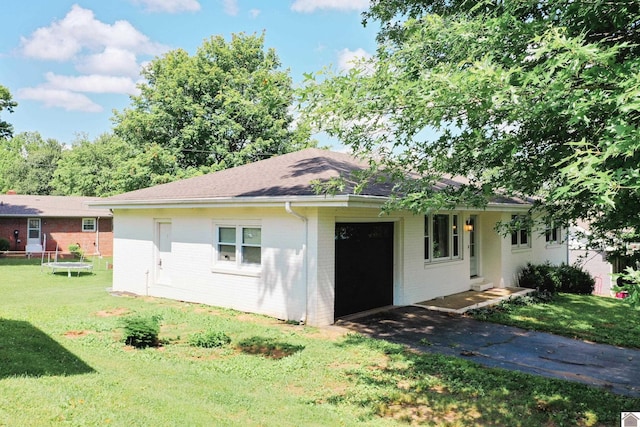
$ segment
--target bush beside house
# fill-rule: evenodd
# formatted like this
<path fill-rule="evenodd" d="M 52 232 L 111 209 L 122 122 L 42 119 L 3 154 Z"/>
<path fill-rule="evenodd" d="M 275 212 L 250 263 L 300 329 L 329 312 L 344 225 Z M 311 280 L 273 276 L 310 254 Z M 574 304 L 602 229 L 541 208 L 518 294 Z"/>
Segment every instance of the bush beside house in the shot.
<path fill-rule="evenodd" d="M 520 272 L 518 276 L 518 286 L 522 287 L 535 289 L 541 292 L 548 292 L 553 293 L 560 292 L 578 294 L 592 294 L 595 286 L 595 279 L 587 272 L 578 266 L 563 264 L 557 266 L 546 263 L 536 265 L 528 263 Z"/>

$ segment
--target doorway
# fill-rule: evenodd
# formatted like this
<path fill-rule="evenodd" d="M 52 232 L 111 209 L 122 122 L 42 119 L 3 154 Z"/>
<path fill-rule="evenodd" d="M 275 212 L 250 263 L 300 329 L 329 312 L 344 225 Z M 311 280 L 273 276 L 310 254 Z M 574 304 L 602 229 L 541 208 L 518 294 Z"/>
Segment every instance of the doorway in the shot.
<path fill-rule="evenodd" d="M 393 304 L 394 223 L 337 223 L 335 230 L 335 295 L 334 318 Z"/>
<path fill-rule="evenodd" d="M 469 221 L 471 228 L 469 232 L 469 253 L 470 273 L 470 277 L 474 278 L 479 276 L 479 259 L 477 238 L 477 234 L 478 220 L 477 215 L 470 215 Z"/>
<path fill-rule="evenodd" d="M 172 261 L 172 224 L 168 221 L 156 221 L 156 268 L 155 270 L 156 284 L 161 285 L 170 285 L 171 283 L 169 271 Z"/>

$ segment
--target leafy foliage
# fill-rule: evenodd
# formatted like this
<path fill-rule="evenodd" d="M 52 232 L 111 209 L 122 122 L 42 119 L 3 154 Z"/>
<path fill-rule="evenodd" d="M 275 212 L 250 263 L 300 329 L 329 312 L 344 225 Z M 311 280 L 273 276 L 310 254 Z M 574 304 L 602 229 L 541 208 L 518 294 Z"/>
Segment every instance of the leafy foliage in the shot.
<path fill-rule="evenodd" d="M 640 122 L 640 2 L 629 0 L 576 2 L 572 0 L 473 1 L 459 0 L 430 0 L 422 1 L 374 0 L 364 18 L 365 23 L 380 22 L 377 56 L 342 75 L 328 70 L 308 77 L 300 98 L 312 123 L 342 141 L 357 154 L 370 158 L 374 166 L 395 172 L 396 179 L 412 172 L 422 177 L 418 182 L 405 180 L 397 186 L 398 197 L 392 206 L 421 212 L 453 206 L 484 206 L 498 190 L 509 195 L 539 197 L 535 208 L 551 214 L 556 222 L 563 225 L 581 217 L 590 221 L 594 230 L 603 234 L 640 226 L 640 145 L 637 138 Z M 469 178 L 468 186 L 436 192 L 433 185 L 442 177 L 461 175 Z"/>
<path fill-rule="evenodd" d="M 231 342 L 231 338 L 222 331 L 210 330 L 205 332 L 200 332 L 193 334 L 189 337 L 189 343 L 191 346 L 207 348 L 212 348 L 225 346 Z"/>
<path fill-rule="evenodd" d="M 517 282 L 520 287 L 535 289 L 540 292 L 554 293 L 559 292 L 579 294 L 592 294 L 595 284 L 595 279 L 587 272 L 579 266 L 563 264 L 555 266 L 548 263 L 536 264 L 529 263 L 519 271 Z"/>
<path fill-rule="evenodd" d="M 0 183 L 2 192 L 12 189 L 21 194 L 42 195 L 49 195 L 54 193 L 52 178 L 62 154 L 63 145 L 54 139 L 44 140 L 38 132 L 26 132 L 16 135 L 10 139 L 0 139 L 0 151 L 2 155 L 0 159 Z"/>
<path fill-rule="evenodd" d="M 151 315 L 133 314 L 122 319 L 122 326 L 124 330 L 124 340 L 125 344 L 138 348 L 142 348 L 156 346 L 159 344 L 160 323 L 161 317 L 156 315 Z"/>
<path fill-rule="evenodd" d="M 140 86 L 141 94 L 132 98 L 132 106 L 114 114 L 115 133 L 134 146 L 147 161 L 142 162 L 146 167 L 134 169 L 132 173 L 143 178 L 136 187 L 149 186 L 155 177 L 176 177 L 176 170 L 196 169 L 205 172 L 236 166 L 291 151 L 308 143 L 309 132 L 302 128 L 292 131 L 293 119 L 289 109 L 294 99 L 289 72 L 280 70 L 281 63 L 273 49 L 264 50 L 264 36 L 237 34 L 228 43 L 219 35 L 206 40 L 193 57 L 180 48 L 152 61 L 143 72 L 147 82 Z M 160 160 L 154 163 L 148 160 Z"/>
<path fill-rule="evenodd" d="M 10 248 L 10 242 L 8 239 L 4 238 L 0 238 L 0 251 L 8 251 Z"/>
<path fill-rule="evenodd" d="M 10 91 L 4 86 L 0 85 L 0 112 L 5 110 L 11 113 L 16 106 L 17 106 L 17 102 L 13 101 Z M 5 138 L 11 138 L 13 134 L 13 126 L 9 123 L 0 119 L 0 139 Z"/>

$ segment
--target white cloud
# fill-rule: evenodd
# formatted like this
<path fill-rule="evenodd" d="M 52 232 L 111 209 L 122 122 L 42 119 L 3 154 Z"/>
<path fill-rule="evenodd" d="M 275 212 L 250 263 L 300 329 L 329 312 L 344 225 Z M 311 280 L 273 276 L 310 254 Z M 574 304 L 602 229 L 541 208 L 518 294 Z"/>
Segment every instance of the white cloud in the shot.
<path fill-rule="evenodd" d="M 127 50 L 111 47 L 107 47 L 104 51 L 96 54 L 90 55 L 80 59 L 75 68 L 82 73 L 91 74 L 121 75 L 130 76 L 136 76 L 140 74 L 141 66 L 137 61 L 136 55 L 132 52 Z"/>
<path fill-rule="evenodd" d="M 223 0 L 223 2 L 224 12 L 229 15 L 234 16 L 238 15 L 239 9 L 237 2 L 237 0 Z"/>
<path fill-rule="evenodd" d="M 262 10 L 256 9 L 251 9 L 249 12 L 250 17 L 255 19 L 256 18 L 260 15 L 261 11 Z"/>
<path fill-rule="evenodd" d="M 138 92 L 134 79 L 139 78 L 141 67 L 139 55 L 148 57 L 164 53 L 168 48 L 151 40 L 126 21 L 122 20 L 110 24 L 99 21 L 91 10 L 74 5 L 63 19 L 52 22 L 49 26 L 39 28 L 21 41 L 23 55 L 36 59 L 72 63 L 81 75 L 75 76 L 65 76 L 49 72 L 45 74 L 45 82 L 35 87 L 30 87 L 19 90 L 22 98 L 40 101 L 48 107 L 56 107 L 74 111 L 101 112 L 103 108 L 91 100 L 84 94 L 94 93 L 134 94 Z M 139 0 L 149 7 L 162 5 L 169 8 L 190 3 L 183 1 L 163 1 Z"/>
<path fill-rule="evenodd" d="M 330 9 L 342 11 L 363 11 L 369 8 L 370 0 L 295 0 L 291 6 L 292 11 L 304 13 L 311 13 L 317 10 L 326 10 Z"/>
<path fill-rule="evenodd" d="M 359 62 L 368 60 L 372 58 L 372 55 L 367 52 L 363 49 L 359 48 L 354 51 L 345 48 L 338 53 L 338 68 L 342 71 L 347 71 L 356 67 Z"/>
<path fill-rule="evenodd" d="M 46 76 L 47 83 L 42 86 L 46 88 L 51 89 L 67 90 L 75 92 L 96 93 L 110 93 L 131 94 L 135 93 L 137 89 L 134 81 L 128 77 L 123 77 L 100 75 L 68 76 L 64 76 L 51 73 L 47 73 Z"/>
<path fill-rule="evenodd" d="M 108 47 L 112 48 L 125 49 L 134 53 L 154 55 L 161 53 L 167 49 L 160 44 L 152 42 L 149 38 L 137 30 L 128 21 L 117 21 L 111 25 L 97 20 L 91 10 L 74 5 L 69 12 L 62 20 L 53 22 L 50 26 L 37 29 L 30 37 L 21 39 L 22 51 L 26 56 L 39 59 L 63 61 L 72 59 L 87 50 L 92 52 L 101 51 Z"/>
<path fill-rule="evenodd" d="M 159 12 L 176 13 L 185 11 L 190 12 L 195 12 L 200 10 L 201 6 L 197 0 L 132 0 L 132 4 L 142 4 L 148 12 Z"/>
<path fill-rule="evenodd" d="M 66 90 L 38 87 L 36 88 L 23 88 L 18 90 L 17 95 L 18 98 L 40 101 L 47 107 L 51 107 L 62 108 L 68 111 L 102 112 L 103 108 L 84 95 Z"/>

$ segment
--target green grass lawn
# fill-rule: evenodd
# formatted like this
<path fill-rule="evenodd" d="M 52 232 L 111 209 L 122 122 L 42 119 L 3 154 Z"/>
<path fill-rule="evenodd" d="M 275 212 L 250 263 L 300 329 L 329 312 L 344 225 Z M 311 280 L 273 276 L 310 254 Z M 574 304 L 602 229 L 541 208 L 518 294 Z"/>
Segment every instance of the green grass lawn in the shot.
<path fill-rule="evenodd" d="M 631 307 L 625 300 L 591 295 L 561 294 L 556 295 L 551 303 L 524 305 L 516 305 L 510 304 L 499 306 L 492 310 L 478 310 L 474 316 L 479 319 L 534 330 L 548 332 L 573 338 L 595 342 L 633 348 L 640 348 L 640 309 Z"/>
<path fill-rule="evenodd" d="M 104 259 L 97 262 L 93 273 L 68 278 L 66 273 L 51 274 L 40 270 L 39 260 L 0 259 L 0 426 L 99 425 L 124 426 L 378 426 L 415 424 L 460 426 L 469 425 L 505 426 L 618 425 L 620 412 L 640 410 L 640 400 L 619 396 L 583 385 L 487 368 L 459 358 L 417 354 L 387 342 L 369 339 L 334 328 L 317 328 L 295 325 L 268 318 L 207 306 L 152 298 L 109 295 L 111 271 L 104 269 Z M 134 349 L 122 343 L 122 318 L 130 314 L 161 316 L 161 344 L 160 348 Z M 211 349 L 189 346 L 190 335 L 210 330 L 221 331 L 231 337 L 231 344 Z"/>

